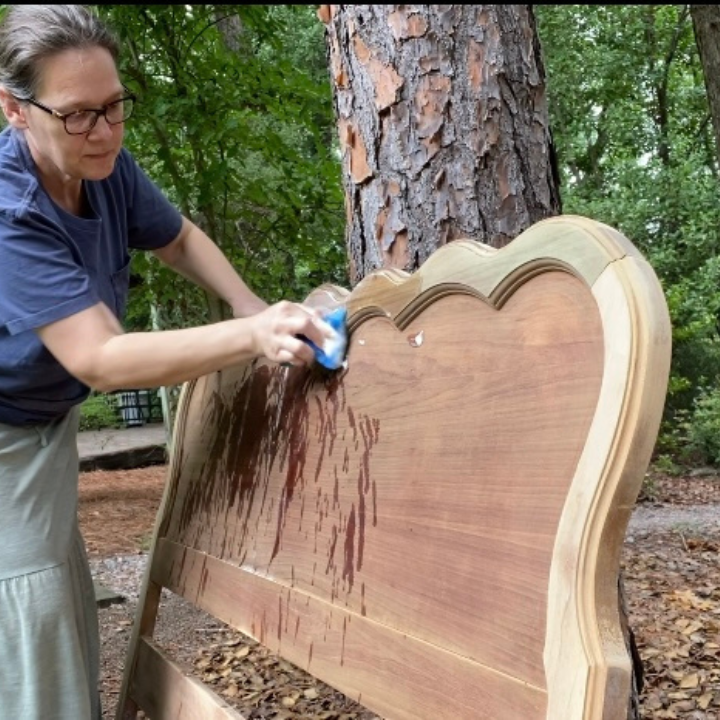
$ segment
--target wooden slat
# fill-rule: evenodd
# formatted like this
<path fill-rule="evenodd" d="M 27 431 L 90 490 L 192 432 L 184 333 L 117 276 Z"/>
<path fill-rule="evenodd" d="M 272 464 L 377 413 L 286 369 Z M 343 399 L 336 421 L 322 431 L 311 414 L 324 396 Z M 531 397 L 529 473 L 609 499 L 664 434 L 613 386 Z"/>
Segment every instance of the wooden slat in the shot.
<path fill-rule="evenodd" d="M 198 607 L 247 634 L 290 661 L 386 718 L 398 720 L 495 720 L 506 717 L 540 720 L 545 717 L 546 693 L 540 688 L 534 687 L 414 637 L 301 591 L 244 571 L 228 563 L 165 540 L 160 540 L 151 574 L 153 580 L 194 603 Z"/>
<path fill-rule="evenodd" d="M 130 684 L 130 695 L 152 720 L 245 720 L 244 716 L 240 714 L 196 678 L 186 675 L 178 665 L 167 658 L 159 648 L 148 638 L 140 638 L 137 647 L 137 665 Z"/>

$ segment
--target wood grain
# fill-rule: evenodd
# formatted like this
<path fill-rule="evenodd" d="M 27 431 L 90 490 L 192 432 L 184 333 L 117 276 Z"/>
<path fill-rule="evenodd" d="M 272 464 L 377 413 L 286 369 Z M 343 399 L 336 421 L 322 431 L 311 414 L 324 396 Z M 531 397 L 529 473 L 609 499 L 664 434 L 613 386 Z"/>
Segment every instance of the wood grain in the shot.
<path fill-rule="evenodd" d="M 130 693 L 153 720 L 245 720 L 240 714 L 197 679 L 187 676 L 180 667 L 167 658 L 153 642 L 145 638 L 140 638 L 137 648 L 138 655 L 137 670 L 133 677 Z"/>

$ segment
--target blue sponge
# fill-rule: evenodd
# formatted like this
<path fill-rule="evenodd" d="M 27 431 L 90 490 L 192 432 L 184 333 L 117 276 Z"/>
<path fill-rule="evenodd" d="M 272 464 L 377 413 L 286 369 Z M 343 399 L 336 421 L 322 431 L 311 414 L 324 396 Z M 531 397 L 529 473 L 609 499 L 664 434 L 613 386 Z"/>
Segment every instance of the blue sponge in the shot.
<path fill-rule="evenodd" d="M 335 332 L 333 337 L 325 341 L 323 348 L 320 348 L 308 338 L 301 336 L 314 350 L 316 361 L 326 368 L 332 370 L 340 368 L 344 362 L 347 345 L 347 337 L 346 324 L 347 312 L 346 308 L 341 306 L 332 311 L 324 316 L 323 319 Z"/>

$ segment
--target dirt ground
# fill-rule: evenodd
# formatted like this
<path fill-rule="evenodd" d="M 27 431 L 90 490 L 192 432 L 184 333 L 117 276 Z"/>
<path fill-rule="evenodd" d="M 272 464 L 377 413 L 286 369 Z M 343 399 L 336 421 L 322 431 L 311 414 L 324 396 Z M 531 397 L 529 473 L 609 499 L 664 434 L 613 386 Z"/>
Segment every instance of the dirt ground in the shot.
<path fill-rule="evenodd" d="M 97 471 L 82 473 L 80 477 L 80 492 L 79 513 L 80 523 L 90 557 L 102 557 L 146 551 L 152 534 L 155 518 L 159 507 L 167 471 L 166 466 L 154 466 L 127 471 Z"/>
<path fill-rule="evenodd" d="M 671 477 L 653 474 L 633 516 L 621 558 L 631 623 L 643 662 L 645 676 L 640 708 L 644 719 L 720 720 L 720 571 L 718 567 L 720 500 L 720 475 Z M 269 654 L 256 643 L 164 592 L 155 639 L 172 655 L 213 687 L 250 720 L 269 719 L 375 720 L 375 715 L 286 662 Z M 167 471 L 164 465 L 129 471 L 83 473 L 80 485 L 80 520 L 96 578 L 104 585 L 123 593 L 127 601 L 100 609 L 102 649 L 101 689 L 106 719 L 114 715 L 142 571 Z"/>

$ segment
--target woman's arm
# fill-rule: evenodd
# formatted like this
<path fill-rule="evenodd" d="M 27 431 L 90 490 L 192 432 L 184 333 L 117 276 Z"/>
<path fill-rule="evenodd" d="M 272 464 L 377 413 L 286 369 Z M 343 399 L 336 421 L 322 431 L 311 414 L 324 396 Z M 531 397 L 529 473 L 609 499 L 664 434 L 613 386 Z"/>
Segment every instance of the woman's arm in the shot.
<path fill-rule="evenodd" d="M 194 328 L 153 332 L 124 333 L 113 313 L 102 303 L 40 328 L 37 332 L 43 343 L 66 370 L 90 387 L 103 392 L 131 388 L 151 388 L 163 385 L 174 385 L 255 357 L 263 355 L 275 362 L 306 366 L 314 361 L 314 354 L 310 346 L 296 336 L 303 334 L 321 348 L 326 339 L 333 337 L 333 331 L 310 310 L 298 304 L 282 301 L 246 318 L 240 318 Z"/>
<path fill-rule="evenodd" d="M 181 229 L 177 237 L 166 246 L 153 252 L 161 261 L 191 281 L 227 302 L 236 318 L 246 317 L 262 311 L 268 307 L 267 303 L 250 290 L 215 243 L 198 227 L 185 217 Z"/>

